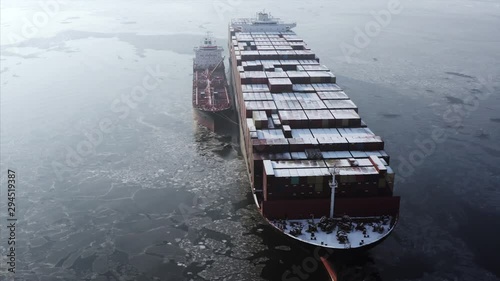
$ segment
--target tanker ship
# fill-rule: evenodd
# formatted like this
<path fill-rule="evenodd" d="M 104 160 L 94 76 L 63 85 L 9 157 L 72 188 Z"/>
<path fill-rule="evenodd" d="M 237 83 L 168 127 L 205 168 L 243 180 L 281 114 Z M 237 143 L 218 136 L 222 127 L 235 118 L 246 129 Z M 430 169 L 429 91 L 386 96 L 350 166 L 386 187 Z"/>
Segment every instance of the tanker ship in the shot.
<path fill-rule="evenodd" d="M 301 38 L 292 31 L 296 24 L 284 22 L 264 12 L 259 12 L 255 18 L 233 19 L 229 26 L 229 42 L 231 74 L 231 85 L 235 93 L 235 103 L 240 123 L 240 146 L 246 163 L 254 201 L 263 217 L 278 231 L 292 239 L 310 245 L 333 249 L 338 252 L 351 253 L 373 247 L 390 235 L 398 221 L 400 198 L 393 195 L 395 174 L 389 165 L 390 158 L 384 149 L 384 141 L 370 130 L 358 114 L 358 108 L 336 82 L 336 78 Z"/>
<path fill-rule="evenodd" d="M 229 118 L 225 116 L 226 112 L 231 109 L 231 99 L 228 90 L 225 72 L 224 61 L 224 57 L 222 56 L 223 48 L 216 45 L 214 38 L 208 32 L 202 45 L 194 48 L 195 53 L 195 57 L 193 61 L 193 84 L 192 103 L 198 123 L 208 128 L 214 132 L 217 128 L 217 124 L 223 124 L 223 120 Z"/>

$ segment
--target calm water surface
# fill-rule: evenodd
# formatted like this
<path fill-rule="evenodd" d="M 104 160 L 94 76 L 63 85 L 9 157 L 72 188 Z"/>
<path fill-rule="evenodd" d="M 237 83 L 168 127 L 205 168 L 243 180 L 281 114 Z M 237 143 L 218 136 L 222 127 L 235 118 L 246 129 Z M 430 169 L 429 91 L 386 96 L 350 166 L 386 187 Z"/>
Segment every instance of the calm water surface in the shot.
<path fill-rule="evenodd" d="M 40 1 L 6 1 L 1 2 L 1 171 L 4 184 L 7 168 L 17 171 L 17 280 L 288 280 L 302 280 L 295 275 L 283 275 L 311 254 L 304 249 L 283 239 L 266 225 L 252 204 L 244 163 L 234 137 L 215 135 L 194 125 L 191 105 L 192 51 L 206 31 L 212 31 L 220 44 L 227 45 L 227 24 L 231 17 L 248 17 L 263 8 L 277 16 L 298 22 L 296 31 L 338 77 L 338 82 L 359 107 L 361 115 L 372 130 L 383 137 L 399 178 L 396 191 L 402 198 L 400 223 L 392 236 L 366 256 L 347 264 L 339 264 L 344 280 L 500 280 L 497 258 L 500 247 L 500 68 L 500 4 L 496 1 L 401 1 L 402 12 L 392 15 L 388 24 L 347 59 L 340 46 L 355 45 L 356 29 L 374 21 L 372 13 L 386 9 L 388 1 L 255 1 L 62 1 L 44 23 L 33 29 L 29 22 L 45 20 Z M 6 231 L 0 232 L 0 280 L 8 280 L 6 262 Z M 6 225 L 6 185 L 1 186 L 0 220 Z M 307 280 L 325 280 L 321 267 L 307 276 Z M 444 141 L 432 142 L 432 132 L 445 132 Z"/>

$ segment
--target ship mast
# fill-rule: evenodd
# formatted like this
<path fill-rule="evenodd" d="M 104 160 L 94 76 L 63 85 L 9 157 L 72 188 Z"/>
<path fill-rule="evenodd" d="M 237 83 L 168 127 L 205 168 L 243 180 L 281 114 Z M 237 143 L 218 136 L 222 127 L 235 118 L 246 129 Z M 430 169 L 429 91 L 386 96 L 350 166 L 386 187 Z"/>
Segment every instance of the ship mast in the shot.
<path fill-rule="evenodd" d="M 332 179 L 329 183 L 330 184 L 331 192 L 331 196 L 330 201 L 331 199 L 330 206 L 330 218 L 332 218 L 334 217 L 335 197 L 335 189 L 337 188 L 338 184 L 335 177 L 336 173 L 336 166 L 334 166 L 333 169 L 333 171 L 331 171 Z"/>
<path fill-rule="evenodd" d="M 224 61 L 225 57 L 223 57 L 219 62 L 209 74 L 209 76 L 210 78 L 213 73 L 218 67 L 221 63 L 222 62 Z"/>
<path fill-rule="evenodd" d="M 215 99 L 215 97 L 213 97 L 214 93 L 211 89 L 211 83 L 210 85 L 211 79 L 211 77 L 213 73 L 223 61 L 224 60 L 224 56 L 215 67 L 209 73 L 209 69 L 207 67 L 207 85 L 205 91 L 209 98 L 209 104 L 212 104 L 212 97 L 214 101 Z"/>
<path fill-rule="evenodd" d="M 207 85 L 205 89 L 205 93 L 208 97 L 209 99 L 208 103 L 211 104 L 212 104 L 212 95 L 211 86 L 210 81 L 211 83 L 209 70 L 207 67 L 206 72 L 206 77 Z"/>

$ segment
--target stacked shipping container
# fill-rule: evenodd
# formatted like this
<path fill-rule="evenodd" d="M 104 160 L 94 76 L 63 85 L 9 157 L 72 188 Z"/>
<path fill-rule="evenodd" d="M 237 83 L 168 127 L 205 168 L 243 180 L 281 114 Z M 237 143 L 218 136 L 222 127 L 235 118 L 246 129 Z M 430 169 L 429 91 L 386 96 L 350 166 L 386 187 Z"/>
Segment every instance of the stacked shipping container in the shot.
<path fill-rule="evenodd" d="M 258 195 L 264 215 L 269 218 L 278 218 L 285 214 L 297 213 L 311 215 L 305 210 L 291 210 L 305 206 L 312 206 L 317 202 L 315 209 L 322 214 L 327 213 L 329 205 L 324 203 L 331 195 L 331 183 L 334 177 L 339 186 L 334 190 L 336 200 L 342 201 L 338 216 L 345 214 L 363 214 L 368 216 L 372 213 L 394 215 L 399 208 L 399 197 L 392 197 L 394 173 L 389 166 L 389 158 L 384 149 L 384 142 L 366 127 L 358 114 L 358 109 L 336 82 L 336 78 L 326 66 L 320 64 L 316 56 L 299 37 L 292 32 L 243 32 L 230 29 L 230 45 L 233 80 L 240 116 L 244 151 L 254 192 Z M 350 205 L 345 203 L 362 197 L 366 209 L 361 205 Z M 373 209 L 380 203 L 379 209 Z"/>

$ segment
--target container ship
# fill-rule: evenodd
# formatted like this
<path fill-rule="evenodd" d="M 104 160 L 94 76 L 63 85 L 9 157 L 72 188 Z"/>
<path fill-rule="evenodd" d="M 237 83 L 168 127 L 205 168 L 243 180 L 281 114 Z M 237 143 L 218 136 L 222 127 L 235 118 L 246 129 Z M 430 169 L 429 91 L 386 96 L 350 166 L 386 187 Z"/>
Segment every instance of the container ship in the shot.
<path fill-rule="evenodd" d="M 264 12 L 259 12 L 255 18 L 233 19 L 229 26 L 229 42 L 231 73 L 230 77 L 240 124 L 240 143 L 250 179 L 253 197 L 261 214 L 274 228 L 292 239 L 308 244 L 347 253 L 365 250 L 378 244 L 392 232 L 398 221 L 400 198 L 393 195 L 395 174 L 389 165 L 390 157 L 384 150 L 384 141 L 372 132 L 360 118 L 357 107 L 336 82 L 336 77 L 319 59 L 301 38 L 292 31 L 296 24 L 284 22 Z"/>
<path fill-rule="evenodd" d="M 222 120 L 226 119 L 225 113 L 231 109 L 231 99 L 228 90 L 224 64 L 224 57 L 222 56 L 223 48 L 216 45 L 214 38 L 208 33 L 204 39 L 202 45 L 194 48 L 195 56 L 193 63 L 193 85 L 192 102 L 195 113 L 195 117 L 199 123 L 215 132 L 217 124 L 222 124 Z"/>

